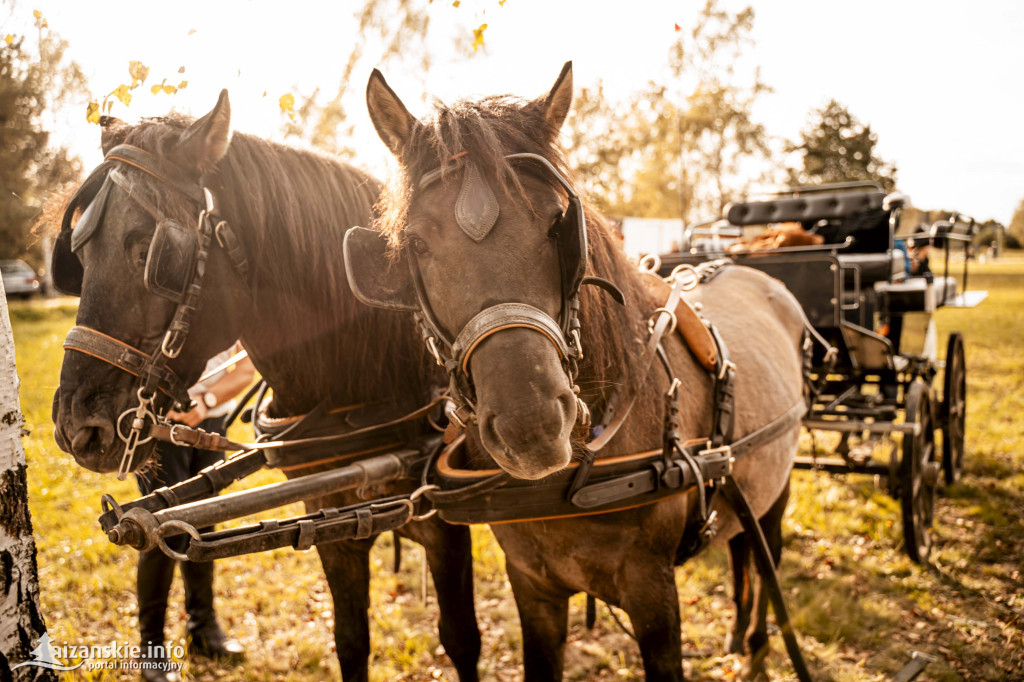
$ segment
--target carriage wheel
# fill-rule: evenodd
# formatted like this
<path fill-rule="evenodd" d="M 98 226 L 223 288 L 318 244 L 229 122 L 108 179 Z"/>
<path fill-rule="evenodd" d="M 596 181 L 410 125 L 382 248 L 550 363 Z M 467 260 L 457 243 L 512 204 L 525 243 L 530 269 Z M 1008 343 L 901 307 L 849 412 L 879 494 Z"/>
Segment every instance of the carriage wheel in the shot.
<path fill-rule="evenodd" d="M 906 550 L 911 559 L 918 563 L 925 563 L 931 548 L 931 530 L 936 489 L 941 466 L 937 459 L 929 386 L 918 379 L 909 388 L 905 408 L 905 422 L 918 424 L 917 433 L 905 433 L 902 440 L 902 459 L 900 465 L 900 494 Z"/>
<path fill-rule="evenodd" d="M 966 401 L 966 371 L 964 347 L 962 335 L 958 331 L 949 335 L 944 376 L 944 385 L 942 415 L 943 465 L 945 484 L 952 484 L 960 478 L 963 469 L 965 433 Z"/>

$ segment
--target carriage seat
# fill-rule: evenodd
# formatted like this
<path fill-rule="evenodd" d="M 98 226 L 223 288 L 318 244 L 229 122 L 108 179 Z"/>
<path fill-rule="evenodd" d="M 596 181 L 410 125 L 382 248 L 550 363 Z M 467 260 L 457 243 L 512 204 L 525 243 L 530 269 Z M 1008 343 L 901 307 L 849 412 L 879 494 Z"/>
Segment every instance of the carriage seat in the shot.
<path fill-rule="evenodd" d="M 957 295 L 956 279 L 949 277 L 935 277 L 932 284 L 933 290 L 933 299 L 929 302 L 928 293 L 928 283 L 925 277 L 909 277 L 905 281 L 896 283 L 880 282 L 875 284 L 875 289 L 879 296 L 887 298 L 890 311 L 895 313 L 908 312 L 929 312 L 951 300 Z"/>
<path fill-rule="evenodd" d="M 860 272 L 860 282 L 862 289 L 880 282 L 897 282 L 905 279 L 905 260 L 902 252 L 895 250 L 877 253 L 837 253 L 837 259 L 843 271 L 844 286 L 848 291 L 853 288 L 855 281 L 855 270 Z"/>

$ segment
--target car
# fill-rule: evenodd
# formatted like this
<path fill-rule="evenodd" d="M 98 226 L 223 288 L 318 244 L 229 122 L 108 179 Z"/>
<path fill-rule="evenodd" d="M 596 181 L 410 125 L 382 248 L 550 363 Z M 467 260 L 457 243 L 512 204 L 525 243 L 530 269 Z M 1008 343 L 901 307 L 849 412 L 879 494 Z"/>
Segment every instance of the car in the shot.
<path fill-rule="evenodd" d="M 2 274 L 4 290 L 8 298 L 20 297 L 27 298 L 40 292 L 40 281 L 34 269 L 22 260 L 2 260 L 0 264 L 0 270 Z"/>

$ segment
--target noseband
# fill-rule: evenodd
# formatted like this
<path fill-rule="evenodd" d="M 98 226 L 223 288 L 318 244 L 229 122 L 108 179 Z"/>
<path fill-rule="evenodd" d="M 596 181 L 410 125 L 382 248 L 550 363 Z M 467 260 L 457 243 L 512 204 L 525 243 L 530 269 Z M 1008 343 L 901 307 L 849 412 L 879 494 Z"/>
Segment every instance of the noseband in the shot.
<path fill-rule="evenodd" d="M 473 353 L 485 339 L 505 330 L 521 328 L 530 329 L 543 335 L 556 349 L 570 385 L 575 393 L 579 418 L 585 425 L 589 424 L 589 410 L 580 398 L 576 379 L 583 352 L 580 335 L 579 296 L 581 285 L 597 278 L 584 278 L 587 253 L 587 234 L 582 202 L 571 185 L 549 160 L 539 155 L 530 153 L 516 153 L 505 156 L 508 161 L 537 166 L 557 182 L 568 194 L 569 206 L 553 227 L 558 250 L 561 284 L 562 303 L 558 321 L 540 309 L 524 303 L 508 302 L 489 307 L 476 314 L 454 338 L 447 334 L 433 312 L 412 251 L 408 252 L 419 309 L 416 315 L 425 343 L 438 364 L 447 371 L 450 381 L 450 394 L 455 404 L 448 414 L 451 422 L 460 429 L 476 419 L 476 396 L 470 374 L 470 360 Z M 460 228 L 476 241 L 482 241 L 497 219 L 498 209 L 493 193 L 472 161 L 464 161 L 464 180 L 456 205 L 456 218 Z M 417 183 L 421 190 L 442 178 L 441 168 L 425 173 Z"/>
<path fill-rule="evenodd" d="M 183 410 L 191 403 L 186 386 L 167 365 L 180 354 L 199 304 L 209 251 L 215 241 L 223 248 L 244 282 L 248 283 L 248 262 L 240 243 L 227 222 L 220 218 L 212 192 L 201 182 L 196 186 L 174 180 L 174 172 L 150 152 L 130 145 L 119 145 L 109 151 L 101 165 L 95 169 L 69 203 L 54 247 L 51 268 L 56 286 L 61 292 L 80 296 L 84 271 L 76 252 L 97 233 L 103 220 L 106 201 L 113 186 L 119 187 L 158 222 L 145 265 L 144 283 L 150 292 L 178 303 L 158 348 L 149 353 L 86 326 L 75 326 L 67 335 L 63 348 L 94 357 L 138 378 L 138 405 L 123 412 L 117 419 L 116 433 L 126 446 L 117 477 L 122 480 L 131 469 L 134 452 L 137 446 L 149 440 L 144 434 L 149 425 L 162 419 L 155 407 L 157 392 L 163 393 Z M 118 163 L 146 173 L 200 206 L 195 231 L 165 217 L 152 203 L 133 191 L 132 183 L 117 168 Z M 72 231 L 71 222 L 75 209 L 86 206 L 77 226 Z M 127 433 L 121 428 L 124 420 L 131 420 Z"/>

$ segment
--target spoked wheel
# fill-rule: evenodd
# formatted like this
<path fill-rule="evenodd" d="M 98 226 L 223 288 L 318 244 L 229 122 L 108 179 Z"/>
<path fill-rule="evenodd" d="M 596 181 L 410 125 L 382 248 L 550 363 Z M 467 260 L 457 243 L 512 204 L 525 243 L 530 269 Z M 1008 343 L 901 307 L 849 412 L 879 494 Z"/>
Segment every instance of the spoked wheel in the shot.
<path fill-rule="evenodd" d="M 929 386 L 918 379 L 909 388 L 905 408 L 906 424 L 917 424 L 916 433 L 904 433 L 902 441 L 902 459 L 900 465 L 900 494 L 906 550 L 911 559 L 919 564 L 926 561 L 931 548 L 931 531 L 936 490 L 941 466 L 937 458 Z"/>
<path fill-rule="evenodd" d="M 945 365 L 942 414 L 943 467 L 945 484 L 952 484 L 960 478 L 963 469 L 965 432 L 966 402 L 966 371 L 964 345 L 962 336 L 958 331 L 949 335 Z"/>

